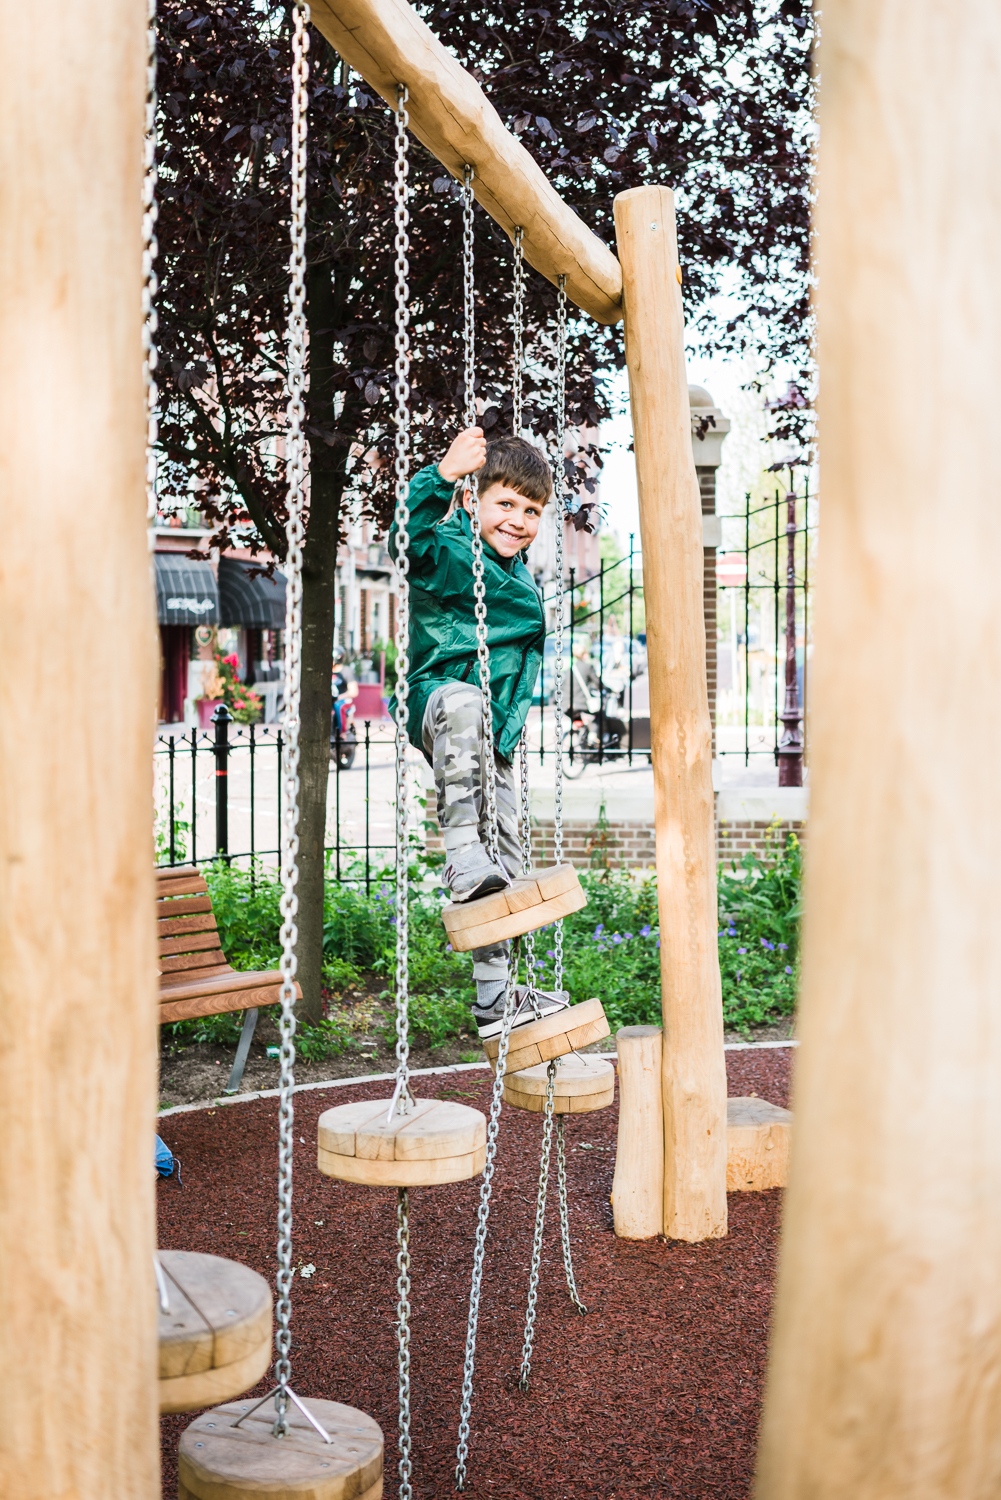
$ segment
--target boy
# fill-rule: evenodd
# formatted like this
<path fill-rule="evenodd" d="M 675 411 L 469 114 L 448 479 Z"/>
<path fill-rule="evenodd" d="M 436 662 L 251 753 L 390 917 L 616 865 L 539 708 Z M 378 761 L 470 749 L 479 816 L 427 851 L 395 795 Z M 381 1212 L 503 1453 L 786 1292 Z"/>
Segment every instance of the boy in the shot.
<path fill-rule="evenodd" d="M 552 497 L 552 476 L 546 459 L 532 444 L 513 436 L 487 443 L 479 427 L 461 431 L 440 463 L 421 470 L 411 482 L 409 534 L 411 634 L 408 716 L 410 742 L 421 747 L 435 774 L 438 817 L 447 853 L 443 880 L 454 902 L 471 900 L 507 886 L 521 870 L 517 801 L 512 764 L 538 676 L 546 630 L 542 598 L 521 555 L 537 534 L 544 507 Z M 490 858 L 482 697 L 477 657 L 470 490 L 465 485 L 458 497 L 456 484 L 475 472 L 478 477 L 493 721 L 500 867 Z M 509 942 L 473 950 L 476 997 L 473 1012 L 481 1039 L 499 1034 L 508 974 Z M 562 1008 L 566 996 L 533 995 L 532 1006 L 516 1014 L 515 1026 Z M 395 526 L 389 544 L 396 555 Z"/>

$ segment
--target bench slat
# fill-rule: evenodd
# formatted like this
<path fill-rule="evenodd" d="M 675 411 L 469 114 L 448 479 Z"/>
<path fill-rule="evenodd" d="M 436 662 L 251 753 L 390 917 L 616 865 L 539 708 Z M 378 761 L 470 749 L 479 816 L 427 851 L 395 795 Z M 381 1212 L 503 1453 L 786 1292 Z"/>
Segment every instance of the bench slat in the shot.
<path fill-rule="evenodd" d="M 156 904 L 156 915 L 158 920 L 186 915 L 192 913 L 212 910 L 211 897 L 206 893 L 201 895 L 183 896 L 168 898 L 160 898 Z"/>
<path fill-rule="evenodd" d="M 206 894 L 208 887 L 204 877 L 187 877 L 173 881 L 158 881 L 156 891 L 157 898 L 176 897 L 192 894 Z"/>
<path fill-rule="evenodd" d="M 161 866 L 155 867 L 155 875 L 158 881 L 187 877 L 197 877 L 202 878 L 200 868 L 196 865 Z"/>
<path fill-rule="evenodd" d="M 210 965 L 226 964 L 225 956 L 219 945 L 193 952 L 184 952 L 160 957 L 160 971 L 163 975 L 188 970 L 198 970 Z"/>
<path fill-rule="evenodd" d="M 210 911 L 206 913 L 170 919 L 159 919 L 158 924 L 158 931 L 161 937 L 167 937 L 174 934 L 217 930 L 214 914 Z"/>
<path fill-rule="evenodd" d="M 166 937 L 161 938 L 159 944 L 159 952 L 161 957 L 172 954 L 185 953 L 192 953 L 219 946 L 218 932 L 212 929 L 205 931 L 184 936 Z"/>
<path fill-rule="evenodd" d="M 223 976 L 230 977 L 236 972 L 224 960 L 220 963 L 177 973 L 161 973 L 160 991 L 162 1000 L 167 994 L 173 994 L 182 986 L 189 990 L 195 981 Z"/>
<path fill-rule="evenodd" d="M 265 984 L 269 985 L 280 984 L 282 978 L 280 971 L 259 972 L 231 970 L 225 978 L 211 979 L 202 979 L 197 976 L 197 970 L 191 978 L 179 979 L 176 985 L 171 981 L 171 990 L 194 996 L 204 993 L 218 995 L 231 991 L 246 989 Z"/>
<path fill-rule="evenodd" d="M 172 1022 L 245 1009 L 268 1006 L 280 1002 L 280 985 L 270 985 L 256 988 L 194 996 L 184 999 L 173 999 L 162 1002 L 159 1008 L 159 1023 Z"/>

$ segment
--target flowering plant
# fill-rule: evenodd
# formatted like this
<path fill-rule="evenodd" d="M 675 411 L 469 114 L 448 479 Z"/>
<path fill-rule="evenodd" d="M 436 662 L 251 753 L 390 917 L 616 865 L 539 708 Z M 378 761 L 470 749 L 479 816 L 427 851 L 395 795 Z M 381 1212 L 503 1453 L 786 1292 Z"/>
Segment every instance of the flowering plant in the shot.
<path fill-rule="evenodd" d="M 263 716 L 263 702 L 261 697 L 239 679 L 239 662 L 236 653 L 224 656 L 219 650 L 215 654 L 215 668 L 222 692 L 206 695 L 221 697 L 237 722 L 247 724 L 259 722 Z"/>

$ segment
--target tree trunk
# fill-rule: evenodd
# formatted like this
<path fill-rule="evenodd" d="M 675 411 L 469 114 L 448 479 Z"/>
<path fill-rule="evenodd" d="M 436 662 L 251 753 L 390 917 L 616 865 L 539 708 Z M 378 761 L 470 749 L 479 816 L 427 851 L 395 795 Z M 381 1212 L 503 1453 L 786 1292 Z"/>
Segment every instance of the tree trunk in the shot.
<path fill-rule="evenodd" d="M 325 838 L 332 697 L 331 690 L 332 656 L 335 621 L 335 584 L 341 503 L 345 482 L 346 445 L 335 448 L 316 442 L 311 449 L 308 528 L 303 554 L 301 731 L 300 735 L 300 782 L 297 977 L 302 989 L 300 1013 L 305 1021 L 315 1025 L 322 1017 L 321 989 L 323 953 Z M 307 283 L 310 362 L 309 416 L 332 426 L 333 413 L 334 329 L 337 319 L 331 265 L 325 262 L 309 267 Z"/>

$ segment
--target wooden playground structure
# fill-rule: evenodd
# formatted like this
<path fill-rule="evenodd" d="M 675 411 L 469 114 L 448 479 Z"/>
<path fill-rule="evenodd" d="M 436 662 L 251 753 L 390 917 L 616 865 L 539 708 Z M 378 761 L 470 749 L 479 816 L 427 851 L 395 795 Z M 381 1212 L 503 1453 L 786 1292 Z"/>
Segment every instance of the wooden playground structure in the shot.
<path fill-rule="evenodd" d="M 825 10 L 818 225 L 825 525 L 812 730 L 813 795 L 795 1144 L 759 1463 L 759 1500 L 988 1500 L 1001 1477 L 997 1188 L 1001 1182 L 999 967 L 996 951 L 998 793 L 981 768 L 1001 722 L 1001 609 L 992 569 L 999 526 L 986 433 L 1001 402 L 1001 302 L 995 273 L 1001 204 L 989 186 L 1001 151 L 1001 13 L 977 4 L 958 25 L 926 0 L 834 0 Z M 0 704 L 0 997 L 0 1317 L 5 1353 L 0 1489 L 7 1500 L 151 1500 L 159 1494 L 151 1129 L 156 1116 L 157 975 L 149 769 L 155 670 L 155 618 L 145 539 L 140 205 L 147 18 L 142 0 L 57 0 L 38 13 L 7 5 L 0 14 L 0 53 L 8 62 L 0 104 L 0 451 L 5 511 L 0 633 L 30 692 L 5 677 Z M 524 258 L 595 319 L 624 322 L 644 549 L 663 989 L 663 1037 L 637 1036 L 629 1068 L 648 1082 L 633 1138 L 641 1231 L 689 1241 L 726 1235 L 727 1108 L 716 933 L 710 721 L 705 676 L 700 509 L 690 439 L 679 257 L 670 189 L 650 185 L 615 200 L 617 259 L 562 201 L 473 81 L 403 0 L 318 0 L 312 22 L 393 109 L 405 84 L 413 133 L 459 180 L 470 165 L 477 201 L 511 237 L 521 228 Z M 357 1437 L 365 1496 L 376 1500 L 374 1433 Z M 966 427 L 979 434 L 960 488 L 953 450 Z M 112 658 L 115 669 L 83 681 L 67 664 Z"/>

